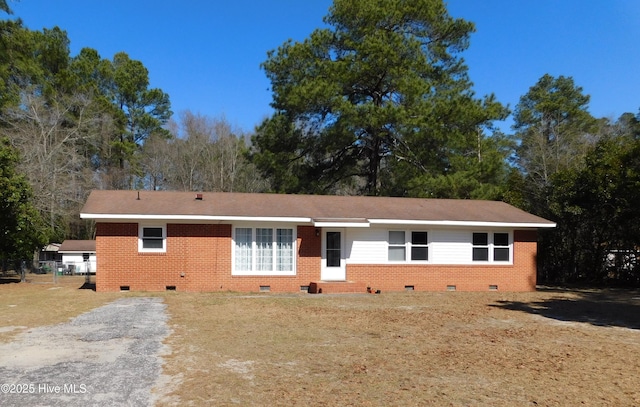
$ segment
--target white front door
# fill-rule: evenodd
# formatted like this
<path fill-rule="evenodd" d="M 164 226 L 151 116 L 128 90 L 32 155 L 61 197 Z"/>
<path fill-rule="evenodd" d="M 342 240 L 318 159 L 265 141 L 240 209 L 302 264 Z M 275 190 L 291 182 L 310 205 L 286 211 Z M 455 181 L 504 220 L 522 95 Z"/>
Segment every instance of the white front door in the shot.
<path fill-rule="evenodd" d="M 322 258 L 321 279 L 325 281 L 346 281 L 345 250 L 345 233 L 344 229 L 323 229 L 322 246 Z"/>

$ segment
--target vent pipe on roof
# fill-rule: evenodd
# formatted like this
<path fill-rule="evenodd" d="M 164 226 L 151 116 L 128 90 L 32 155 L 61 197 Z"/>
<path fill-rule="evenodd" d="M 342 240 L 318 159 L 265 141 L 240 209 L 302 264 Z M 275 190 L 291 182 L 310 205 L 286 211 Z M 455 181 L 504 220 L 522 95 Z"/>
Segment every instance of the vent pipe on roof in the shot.
<path fill-rule="evenodd" d="M 201 193 L 197 193 L 195 199 L 198 200 L 203 200 L 203 194 Z"/>

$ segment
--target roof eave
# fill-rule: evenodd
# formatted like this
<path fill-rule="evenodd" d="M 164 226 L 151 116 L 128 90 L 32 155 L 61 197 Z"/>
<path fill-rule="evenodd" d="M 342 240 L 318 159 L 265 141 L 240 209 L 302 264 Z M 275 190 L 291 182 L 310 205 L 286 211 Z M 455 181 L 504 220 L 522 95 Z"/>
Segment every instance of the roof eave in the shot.
<path fill-rule="evenodd" d="M 81 219 L 88 219 L 108 221 L 173 221 L 211 221 L 215 222 L 230 221 L 243 221 L 266 222 L 301 223 L 312 223 L 312 219 L 303 217 L 263 217 L 241 216 L 228 216 L 206 215 L 175 215 L 153 214 L 103 214 L 81 213 L 80 216 Z"/>
<path fill-rule="evenodd" d="M 418 220 L 396 219 L 369 219 L 370 224 L 391 225 L 413 225 L 436 226 L 459 226 L 482 227 L 493 227 L 516 228 L 552 228 L 557 227 L 555 223 L 516 222 L 503 222 L 481 221 L 465 221 L 443 220 Z"/>

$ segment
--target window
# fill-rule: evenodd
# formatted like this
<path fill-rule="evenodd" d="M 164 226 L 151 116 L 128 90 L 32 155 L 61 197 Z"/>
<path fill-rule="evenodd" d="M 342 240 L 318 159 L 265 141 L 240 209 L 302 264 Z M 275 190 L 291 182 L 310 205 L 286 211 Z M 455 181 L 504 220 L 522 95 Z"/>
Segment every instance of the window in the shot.
<path fill-rule="evenodd" d="M 295 275 L 295 251 L 294 247 L 295 237 L 293 229 L 285 228 L 254 228 L 236 227 L 234 237 L 234 258 L 233 275 Z"/>
<path fill-rule="evenodd" d="M 428 261 L 428 233 L 424 231 L 413 231 L 409 232 L 403 231 L 389 231 L 388 239 L 388 261 L 393 262 L 402 262 L 407 261 L 407 250 L 409 250 L 410 256 L 410 261 Z M 410 236 L 410 240 L 407 242 L 407 236 Z"/>
<path fill-rule="evenodd" d="M 265 228 L 256 228 L 256 270 L 263 271 L 274 270 L 273 265 L 273 230 Z"/>
<path fill-rule="evenodd" d="M 166 252 L 166 230 L 165 226 L 140 226 L 139 231 L 139 252 Z"/>
<path fill-rule="evenodd" d="M 412 232 L 411 249 L 411 261 L 428 261 L 428 247 L 427 232 Z"/>
<path fill-rule="evenodd" d="M 488 256 L 489 252 L 488 241 L 488 233 L 473 233 L 473 261 L 487 261 L 489 260 Z"/>
<path fill-rule="evenodd" d="M 406 261 L 406 250 L 405 231 L 389 231 L 388 261 Z"/>
<path fill-rule="evenodd" d="M 277 229 L 276 263 L 276 271 L 293 271 L 293 258 L 294 254 L 293 247 L 293 229 Z"/>
<path fill-rule="evenodd" d="M 511 247 L 509 233 L 492 233 L 481 232 L 477 233 L 473 233 L 472 244 L 472 261 L 497 262 L 509 262 L 511 259 Z"/>
<path fill-rule="evenodd" d="M 252 270 L 252 228 L 236 228 L 235 241 L 235 270 L 240 271 L 248 271 Z"/>
<path fill-rule="evenodd" d="M 326 237 L 326 263 L 327 267 L 341 267 L 341 232 L 327 232 Z"/>
<path fill-rule="evenodd" d="M 493 247 L 493 261 L 509 261 L 510 259 L 509 237 L 508 233 L 494 233 Z"/>

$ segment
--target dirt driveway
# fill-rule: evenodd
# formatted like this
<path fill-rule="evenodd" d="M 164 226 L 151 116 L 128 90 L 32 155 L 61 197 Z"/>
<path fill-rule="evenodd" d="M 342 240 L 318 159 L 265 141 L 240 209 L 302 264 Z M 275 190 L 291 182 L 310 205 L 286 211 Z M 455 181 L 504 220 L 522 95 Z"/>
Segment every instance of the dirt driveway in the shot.
<path fill-rule="evenodd" d="M 166 350 L 162 343 L 169 333 L 166 310 L 161 298 L 123 298 L 78 316 L 67 323 L 34 328 L 20 334 L 9 344 L 0 344 L 0 404 L 10 406 L 143 406 L 152 405 L 155 398 L 152 388 L 161 382 L 161 356 Z"/>

